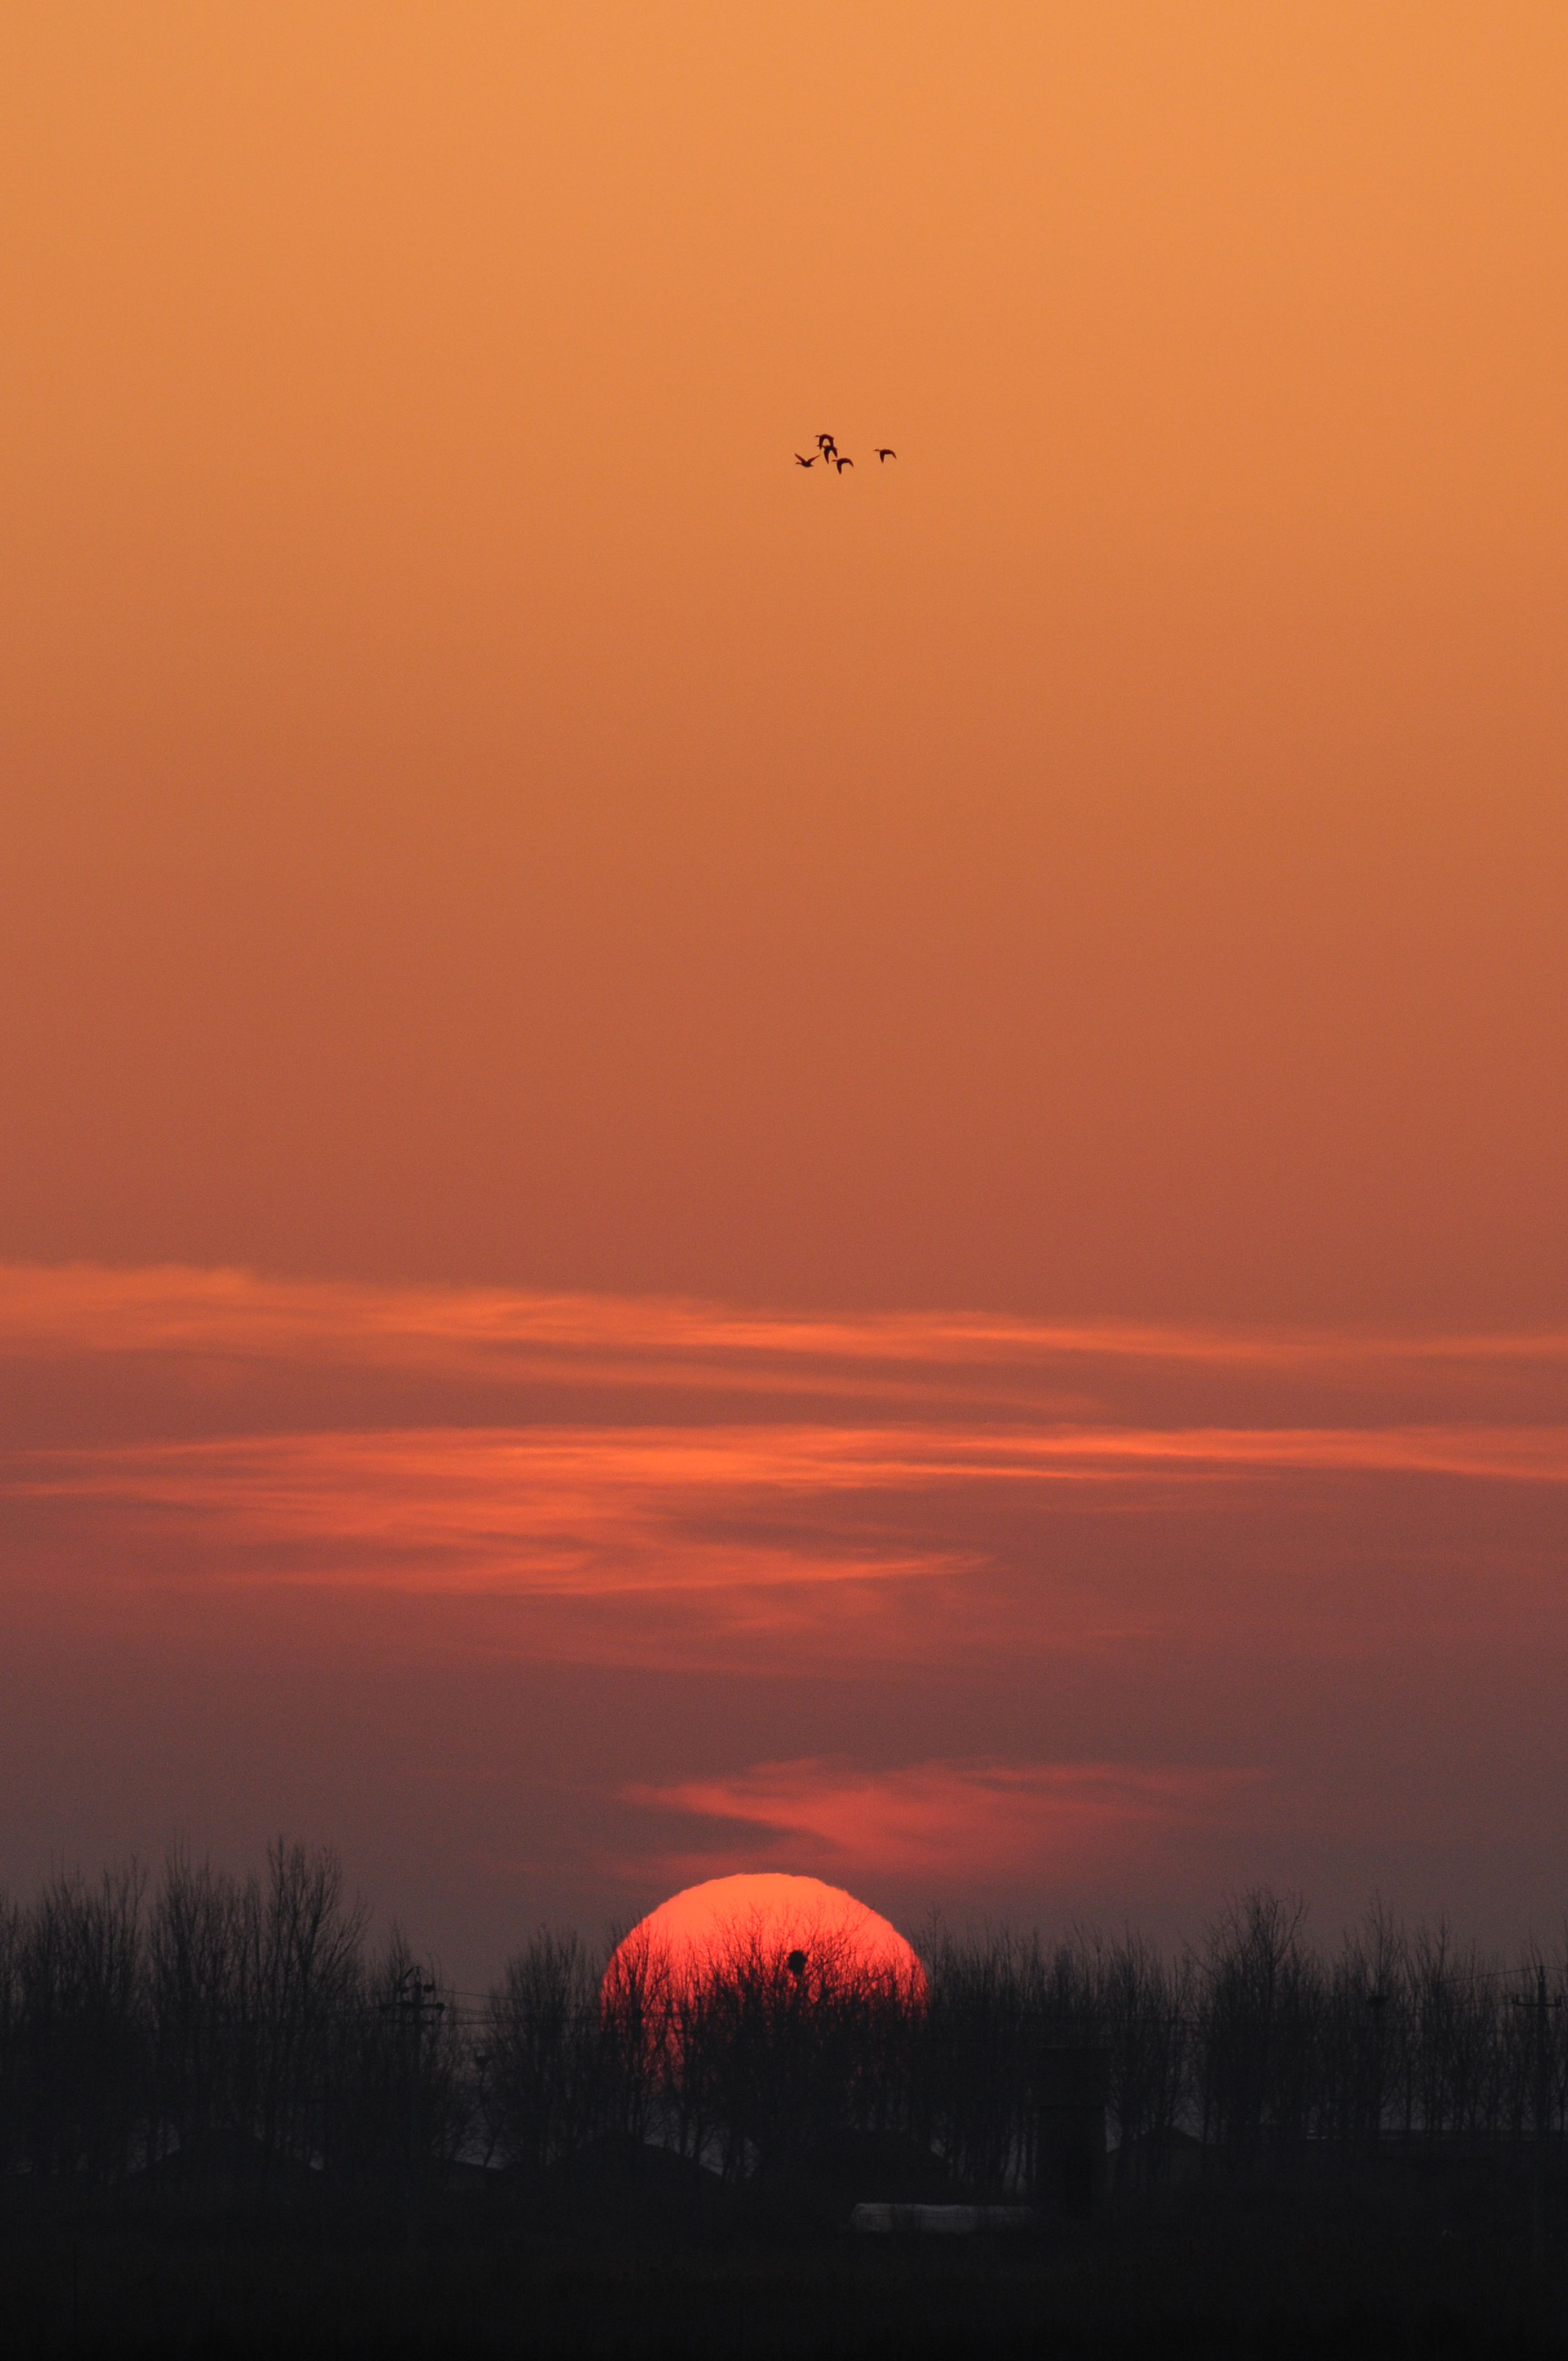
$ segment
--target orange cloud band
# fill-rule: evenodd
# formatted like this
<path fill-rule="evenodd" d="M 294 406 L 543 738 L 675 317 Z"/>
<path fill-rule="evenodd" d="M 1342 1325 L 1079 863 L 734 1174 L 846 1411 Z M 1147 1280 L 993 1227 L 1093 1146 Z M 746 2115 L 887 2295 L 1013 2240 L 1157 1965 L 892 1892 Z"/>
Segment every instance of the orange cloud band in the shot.
<path fill-rule="evenodd" d="M 953 1318 L 768 1319 L 685 1304 L 264 1280 L 240 1272 L 25 1270 L 0 1273 L 0 1359 L 38 1376 L 65 1371 L 58 1428 L 0 1458 L 0 1490 L 31 1550 L 57 1571 L 133 1565 L 143 1587 L 266 1581 L 499 1598 L 528 1612 L 527 1645 L 542 1653 L 695 1662 L 766 1639 L 814 1653 L 966 1658 L 977 1648 L 1084 1645 L 1201 1618 L 1202 1582 L 1190 1576 L 1179 1609 L 1153 1570 L 1109 1587 L 1074 1572 L 1071 1550 L 1052 1540 L 1077 1503 L 1191 1526 L 1250 1502 L 1252 1552 L 1278 1549 L 1302 1503 L 1339 1498 L 1349 1485 L 1486 1485 L 1548 1494 L 1568 1479 L 1568 1346 L 1559 1338 L 1289 1337 Z M 103 1372 L 125 1371 L 137 1409 L 163 1390 L 166 1433 L 130 1442 L 69 1431 Z M 371 1425 L 300 1413 L 323 1369 L 392 1386 Z M 1425 1417 L 1373 1416 L 1411 1373 Z"/>
<path fill-rule="evenodd" d="M 140 1517 L 167 1517 L 219 1543 L 316 1546 L 325 1573 L 339 1549 L 384 1543 L 404 1576 L 547 1589 L 597 1580 L 609 1588 L 701 1585 L 717 1577 L 691 1545 L 686 1573 L 635 1565 L 659 1531 L 717 1506 L 991 1485 L 1210 1483 L 1288 1473 L 1441 1476 L 1494 1482 L 1560 1485 L 1568 1479 L 1568 1428 L 1090 1430 L 1066 1427 L 1047 1433 L 952 1429 L 747 1426 L 407 1431 L 245 1436 L 210 1442 L 9 1454 L 0 1460 L 0 1488 L 15 1499 L 104 1502 Z M 905 1562 L 896 1551 L 855 1561 L 860 1572 Z M 737 1562 L 754 1563 L 756 1552 L 737 1548 Z"/>
<path fill-rule="evenodd" d="M 759 1312 L 685 1300 L 283 1279 L 233 1268 L 0 1265 L 0 1355 L 214 1355 L 279 1362 L 327 1357 L 340 1365 L 520 1375 L 579 1361 L 611 1377 L 631 1368 L 684 1377 L 711 1362 L 727 1383 L 750 1366 L 911 1366 L 933 1380 L 948 1369 L 1099 1362 L 1264 1372 L 1320 1371 L 1349 1378 L 1354 1371 L 1507 1366 L 1568 1372 L 1568 1331 L 1461 1334 L 1089 1321 L 1040 1321 L 998 1314 L 906 1312 L 824 1316 Z"/>
<path fill-rule="evenodd" d="M 660 1857 L 667 1874 L 697 1873 L 717 1858 L 802 1860 L 848 1875 L 944 1876 L 978 1883 L 1028 1872 L 1057 1872 L 1091 1854 L 1102 1864 L 1162 1828 L 1174 1831 L 1233 1814 L 1260 1782 L 1256 1772 L 1102 1763 L 1029 1764 L 928 1761 L 878 1773 L 827 1760 L 761 1763 L 730 1777 L 630 1787 L 627 1799 L 652 1809 L 690 1816 L 732 1832 L 706 1851 L 673 1850 Z"/>

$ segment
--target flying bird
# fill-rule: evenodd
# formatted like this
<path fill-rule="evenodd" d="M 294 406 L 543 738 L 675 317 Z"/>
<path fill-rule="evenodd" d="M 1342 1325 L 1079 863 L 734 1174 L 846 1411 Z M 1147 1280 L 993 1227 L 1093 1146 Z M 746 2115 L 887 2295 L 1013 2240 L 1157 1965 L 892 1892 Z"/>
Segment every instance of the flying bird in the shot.
<path fill-rule="evenodd" d="M 844 456 L 835 456 L 835 464 L 838 471 L 841 473 L 846 467 L 852 467 L 854 464 L 852 458 Z"/>
<path fill-rule="evenodd" d="M 795 464 L 804 468 L 809 468 L 817 463 L 817 459 L 819 454 L 815 454 L 809 456 L 795 454 Z"/>
<path fill-rule="evenodd" d="M 896 451 L 886 447 L 879 447 L 876 451 L 876 455 L 880 462 L 884 462 L 890 458 L 897 458 Z"/>
<path fill-rule="evenodd" d="M 816 438 L 819 448 L 824 450 L 836 448 L 835 439 L 831 434 L 822 434 Z"/>

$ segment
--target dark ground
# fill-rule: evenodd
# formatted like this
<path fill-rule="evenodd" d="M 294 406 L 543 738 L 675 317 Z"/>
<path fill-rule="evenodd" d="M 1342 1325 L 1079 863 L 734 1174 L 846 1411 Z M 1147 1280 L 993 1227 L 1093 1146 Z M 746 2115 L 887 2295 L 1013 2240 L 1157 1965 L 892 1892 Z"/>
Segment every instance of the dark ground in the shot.
<path fill-rule="evenodd" d="M 1085 2223 L 993 2237 L 899 2239 L 850 2235 L 843 2205 L 803 2193 L 732 2198 L 712 2188 L 489 2187 L 427 2198 L 411 2214 L 400 2201 L 330 2197 L 319 2188 L 254 2196 L 207 2191 L 63 2210 L 9 2196 L 0 2218 L 0 2352 L 8 2356 L 110 2350 L 125 2354 L 367 2353 L 677 2356 L 1134 2356 L 1455 2355 L 1568 2351 L 1568 2191 L 1552 2191 L 1542 2259 L 1533 2259 L 1528 2189 L 1495 2167 L 1442 2183 L 1407 2172 L 1376 2185 L 1197 2187 Z"/>

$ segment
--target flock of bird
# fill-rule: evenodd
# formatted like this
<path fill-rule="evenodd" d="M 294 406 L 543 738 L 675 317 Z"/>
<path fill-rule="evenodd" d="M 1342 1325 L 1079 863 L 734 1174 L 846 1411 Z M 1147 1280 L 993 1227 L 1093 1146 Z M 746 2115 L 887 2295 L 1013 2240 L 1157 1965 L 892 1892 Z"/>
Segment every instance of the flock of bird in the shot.
<path fill-rule="evenodd" d="M 795 453 L 795 465 L 803 468 L 811 468 L 821 459 L 825 466 L 841 475 L 845 468 L 854 467 L 853 458 L 839 454 L 834 437 L 827 433 L 817 436 L 817 450 L 809 456 Z M 890 447 L 878 447 L 875 453 L 880 464 L 897 457 L 896 452 Z"/>

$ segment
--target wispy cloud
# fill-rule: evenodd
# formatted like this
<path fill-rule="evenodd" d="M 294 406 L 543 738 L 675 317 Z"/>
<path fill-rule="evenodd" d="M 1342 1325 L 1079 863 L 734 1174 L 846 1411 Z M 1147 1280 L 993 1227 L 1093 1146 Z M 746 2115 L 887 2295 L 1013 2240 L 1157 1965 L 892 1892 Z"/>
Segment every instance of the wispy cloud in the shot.
<path fill-rule="evenodd" d="M 232 1697 L 320 1673 L 331 1694 L 330 1742 L 356 1763 L 374 1715 L 461 1787 L 471 1775 L 486 1842 L 537 1858 L 541 1821 L 635 1892 L 760 1861 L 916 1894 L 1087 1891 L 1118 1861 L 1147 1892 L 1200 1855 L 1236 1875 L 1288 1806 L 1304 1820 L 1388 1779 L 1400 1741 L 1426 1791 L 1446 1770 L 1424 1752 L 1489 1681 L 1464 1759 L 1501 1791 L 1513 1777 L 1519 1705 L 1568 1642 L 1568 1339 L 1292 1334 L 951 1316 L 766 1316 L 701 1304 L 272 1280 L 242 1272 L 0 1269 L 0 1663 L 127 1648 L 170 1667 L 164 1712 L 194 1712 L 214 1664 L 237 1664 Z M 255 1738 L 264 1827 L 294 1741 Z M 713 1776 L 674 1776 L 698 1726 Z M 1277 1782 L 1204 1766 L 1227 1746 Z M 79 1719 L 56 1777 L 97 1740 Z M 112 1711 L 140 1716 L 134 1686 Z"/>
<path fill-rule="evenodd" d="M 768 1639 L 809 1655 L 837 1643 L 870 1661 L 1080 1646 L 1168 1627 L 1177 1608 L 1153 1577 L 1113 1599 L 1074 1583 L 1061 1522 L 1089 1507 L 1150 1521 L 1213 1518 L 1219 1502 L 1250 1499 L 1255 1533 L 1282 1530 L 1301 1502 L 1350 1482 L 1479 1484 L 1549 1490 L 1568 1481 L 1568 1403 L 1519 1372 L 1554 1368 L 1552 1339 L 1480 1340 L 1469 1363 L 1454 1340 L 1317 1339 L 948 1317 L 765 1318 L 691 1304 L 272 1281 L 237 1271 L 0 1272 L 0 1351 L 14 1371 L 65 1370 L 60 1433 L 0 1457 L 0 1500 L 52 1564 L 132 1565 L 141 1581 L 308 1583 L 503 1597 L 526 1611 L 529 1646 L 586 1660 L 708 1662 Z M 169 1433 L 129 1442 L 79 1432 L 93 1368 L 126 1367 L 140 1397 L 167 1382 Z M 318 1392 L 323 1369 L 418 1380 L 416 1391 L 377 1401 L 378 1422 L 344 1425 Z M 1441 1417 L 1374 1417 L 1399 1386 L 1372 1374 L 1410 1362 L 1441 1369 Z M 1320 1419 L 1294 1417 L 1306 1365 Z"/>
<path fill-rule="evenodd" d="M 1388 1395 L 1408 1388 L 1486 1394 L 1513 1376 L 1537 1387 L 1568 1378 L 1568 1333 L 1472 1335 L 1251 1329 L 1114 1321 L 1053 1321 L 942 1312 L 830 1315 L 758 1312 L 686 1301 L 275 1279 L 236 1268 L 0 1266 L 0 1358 L 84 1360 L 133 1356 L 159 1363 L 349 1370 L 420 1380 L 705 1389 L 742 1397 L 752 1392 L 851 1392 L 944 1401 L 1020 1404 L 1116 1392 L 1151 1378 L 1169 1391 L 1187 1378 L 1242 1389 L 1277 1384 Z"/>
<path fill-rule="evenodd" d="M 1236 1812 L 1260 1782 L 1251 1772 L 1101 1763 L 1012 1764 L 932 1760 L 879 1772 L 820 1758 L 760 1763 L 728 1777 L 630 1787 L 625 1799 L 652 1811 L 711 1824 L 703 1841 L 672 1847 L 658 1857 L 670 1877 L 714 1875 L 740 1861 L 861 1876 L 932 1877 L 948 1885 L 979 1884 L 1033 1873 L 1049 1877 L 1079 1866 L 1087 1851 L 1107 1860 L 1161 1833 L 1173 1834 Z"/>

